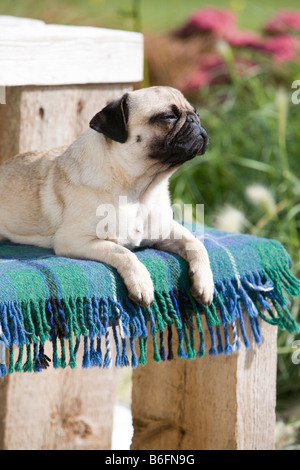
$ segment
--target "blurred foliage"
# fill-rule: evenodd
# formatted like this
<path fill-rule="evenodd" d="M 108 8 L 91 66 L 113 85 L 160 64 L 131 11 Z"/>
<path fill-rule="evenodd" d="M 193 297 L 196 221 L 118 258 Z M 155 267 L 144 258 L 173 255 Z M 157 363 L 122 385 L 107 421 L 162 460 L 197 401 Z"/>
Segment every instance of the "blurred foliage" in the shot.
<path fill-rule="evenodd" d="M 0 15 L 12 15 L 37 18 L 49 23 L 91 25 L 111 28 L 131 30 L 136 28 L 136 18 L 128 13 L 135 10 L 135 0 L 0 0 Z M 211 2 L 204 0 L 151 0 L 140 0 L 139 12 L 144 32 L 155 31 L 165 31 L 178 26 L 194 11 L 208 4 L 221 7 L 230 8 L 239 13 L 240 27 L 244 28 L 259 29 L 262 23 L 279 8 L 297 8 L 300 0 L 266 0 L 262 2 L 258 0 L 215 0 Z"/>
<path fill-rule="evenodd" d="M 210 144 L 206 155 L 202 157 L 202 165 L 196 159 L 184 165 L 173 177 L 171 186 L 173 195 L 187 203 L 191 200 L 204 203 L 206 207 L 206 222 L 212 224 L 214 216 L 218 208 L 223 207 L 225 201 L 243 211 L 247 218 L 249 232 L 273 238 L 280 233 L 280 239 L 294 255 L 295 262 L 299 261 L 300 202 L 299 156 L 300 142 L 299 107 L 291 102 L 292 91 L 273 84 L 266 72 L 262 71 L 259 75 L 242 78 L 230 84 L 202 88 L 194 99 L 197 103 L 202 123 L 210 135 Z M 270 214 L 266 212 L 268 208 L 252 205 L 247 198 L 245 189 L 253 183 L 267 187 L 274 199 L 277 209 Z M 281 121 L 286 107 L 287 113 L 283 127 Z"/>

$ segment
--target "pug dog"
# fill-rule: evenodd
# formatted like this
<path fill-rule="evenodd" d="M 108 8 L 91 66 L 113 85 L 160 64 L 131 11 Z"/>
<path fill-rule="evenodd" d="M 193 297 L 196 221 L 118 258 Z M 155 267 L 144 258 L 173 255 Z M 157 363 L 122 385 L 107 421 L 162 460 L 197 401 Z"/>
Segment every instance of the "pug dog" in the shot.
<path fill-rule="evenodd" d="M 141 306 L 150 306 L 154 299 L 154 289 L 150 274 L 134 253 L 136 247 L 149 247 L 178 254 L 188 262 L 191 285 L 191 293 L 198 302 L 208 305 L 213 301 L 214 283 L 207 252 L 201 241 L 197 239 L 182 225 L 173 220 L 168 185 L 169 178 L 183 163 L 206 151 L 208 143 L 208 134 L 202 126 L 196 109 L 185 98 L 179 90 L 169 87 L 151 87 L 126 93 L 106 106 L 91 119 L 88 129 L 68 147 L 57 148 L 46 152 L 30 152 L 16 156 L 0 166 L 0 239 L 54 249 L 55 255 L 102 262 L 114 267 L 123 279 L 131 299 Z"/>

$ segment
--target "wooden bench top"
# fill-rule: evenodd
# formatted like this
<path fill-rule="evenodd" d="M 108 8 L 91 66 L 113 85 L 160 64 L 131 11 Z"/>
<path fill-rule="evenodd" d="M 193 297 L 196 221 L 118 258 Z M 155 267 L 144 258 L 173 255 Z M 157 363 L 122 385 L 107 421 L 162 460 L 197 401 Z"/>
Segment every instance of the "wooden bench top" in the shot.
<path fill-rule="evenodd" d="M 6 16 L 0 16 L 0 85 L 5 86 L 82 84 L 103 83 L 127 83 L 138 82 L 143 79 L 143 37 L 141 33 L 84 26 L 73 26 L 46 24 L 40 20 Z"/>

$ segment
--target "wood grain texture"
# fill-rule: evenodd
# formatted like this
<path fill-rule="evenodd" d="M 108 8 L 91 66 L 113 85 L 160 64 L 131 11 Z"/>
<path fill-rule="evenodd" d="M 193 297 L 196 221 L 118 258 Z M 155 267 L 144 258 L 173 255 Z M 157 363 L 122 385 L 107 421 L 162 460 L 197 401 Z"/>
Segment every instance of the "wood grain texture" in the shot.
<path fill-rule="evenodd" d="M 134 434 L 132 445 L 133 450 L 145 449 L 154 450 L 236 450 L 273 449 L 275 441 L 276 368 L 277 359 L 276 338 L 278 330 L 274 327 L 262 322 L 261 326 L 264 339 L 262 346 L 251 344 L 251 349 L 247 351 L 243 345 L 238 354 L 226 357 L 206 355 L 200 359 L 191 361 L 180 359 L 158 364 L 150 360 L 146 366 L 139 368 L 133 372 L 132 407 Z M 152 354 L 152 345 L 149 341 L 149 358 Z M 210 343 L 206 330 L 206 344 Z"/>
<path fill-rule="evenodd" d="M 70 144 L 89 126 L 89 121 L 99 110 L 116 97 L 132 89 L 130 84 L 87 85 L 46 87 L 41 86 L 31 87 L 6 87 L 6 104 L 0 105 L 0 163 L 16 154 L 34 150 L 47 149 Z"/>
<path fill-rule="evenodd" d="M 0 381 L 0 450 L 107 450 L 111 448 L 111 441 L 116 383 L 116 372 L 114 368 L 107 370 L 97 369 L 83 370 L 80 363 L 75 369 L 68 368 L 55 370 L 52 367 L 40 373 L 14 373 Z M 82 349 L 78 353 L 79 358 L 83 353 Z M 45 353 L 51 357 L 51 351 Z"/>
<path fill-rule="evenodd" d="M 80 84 L 95 83 L 113 83 L 140 82 L 143 78 L 143 35 L 140 33 L 84 26 L 46 25 L 42 22 L 24 18 L 14 18 L 0 15 L 0 84 L 7 86 Z"/>
<path fill-rule="evenodd" d="M 19 142 L 21 110 L 20 111 L 21 88 L 14 88 L 8 87 L 6 90 L 6 104 L 0 104 L 0 143 L 1 141 L 0 150 L 0 164 L 6 159 L 13 156 L 19 152 Z"/>

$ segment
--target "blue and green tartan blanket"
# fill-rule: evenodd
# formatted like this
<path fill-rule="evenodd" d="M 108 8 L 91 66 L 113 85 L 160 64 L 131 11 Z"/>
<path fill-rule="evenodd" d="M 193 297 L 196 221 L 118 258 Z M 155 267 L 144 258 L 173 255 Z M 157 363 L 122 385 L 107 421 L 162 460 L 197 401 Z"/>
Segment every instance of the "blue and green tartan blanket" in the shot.
<path fill-rule="evenodd" d="M 147 359 L 147 341 L 149 335 L 153 342 L 153 358 L 157 361 L 172 359 L 174 355 L 190 359 L 203 356 L 205 349 L 203 325 L 207 324 L 210 340 L 209 355 L 229 354 L 238 350 L 240 340 L 249 348 L 250 342 L 245 326 L 245 316 L 250 320 L 251 332 L 257 344 L 261 343 L 260 321 L 265 321 L 293 333 L 300 330 L 289 310 L 289 299 L 300 295 L 300 283 L 290 271 L 291 260 L 286 250 L 279 242 L 249 235 L 228 233 L 205 227 L 204 231 L 196 231 L 195 235 L 202 239 L 208 251 L 215 282 L 214 302 L 208 307 L 199 304 L 191 297 L 187 263 L 177 255 L 152 249 L 137 250 L 136 255 L 150 272 L 155 287 L 155 300 L 150 308 L 141 308 L 129 299 L 123 282 L 115 269 L 102 263 L 56 256 L 52 250 L 7 242 L 0 242 L 0 376 L 17 371 L 42 371 L 52 362 L 54 367 L 76 367 L 79 343 L 84 341 L 83 355 L 80 359 L 83 368 L 118 366 L 145 364 Z M 44 350 L 46 340 L 52 343 L 52 358 L 47 357 Z M 172 347 L 174 332 L 178 337 L 178 347 L 175 354 Z M 115 342 L 115 348 L 111 348 L 111 341 Z"/>

